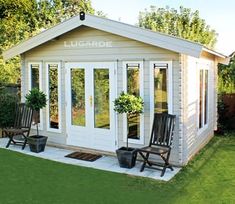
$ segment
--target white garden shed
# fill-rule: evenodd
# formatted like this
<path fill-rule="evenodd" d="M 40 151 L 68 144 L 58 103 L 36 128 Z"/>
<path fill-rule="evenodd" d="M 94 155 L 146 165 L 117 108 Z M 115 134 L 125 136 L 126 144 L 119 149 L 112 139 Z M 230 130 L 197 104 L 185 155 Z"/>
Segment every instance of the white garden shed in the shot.
<path fill-rule="evenodd" d="M 125 145 L 127 131 L 130 146 L 137 147 L 147 146 L 149 140 L 154 112 L 166 112 L 177 115 L 176 125 L 170 161 L 176 165 L 183 165 L 211 139 L 217 124 L 217 94 L 216 90 L 217 78 L 217 63 L 226 63 L 230 60 L 224 55 L 209 49 L 200 44 L 165 34 L 144 29 L 108 19 L 86 14 L 84 20 L 78 15 L 27 40 L 3 53 L 5 60 L 9 59 L 17 55 L 21 56 L 21 65 L 22 101 L 31 88 L 36 87 L 47 93 L 48 103 L 46 108 L 40 112 L 40 133 L 49 137 L 49 142 L 58 145 L 75 146 L 109 153 L 113 153 L 119 147 Z M 117 115 L 113 109 L 113 100 L 123 91 L 133 93 L 140 96 L 144 99 L 144 113 L 137 117 L 132 118 L 127 125 L 127 118 L 123 115 Z"/>

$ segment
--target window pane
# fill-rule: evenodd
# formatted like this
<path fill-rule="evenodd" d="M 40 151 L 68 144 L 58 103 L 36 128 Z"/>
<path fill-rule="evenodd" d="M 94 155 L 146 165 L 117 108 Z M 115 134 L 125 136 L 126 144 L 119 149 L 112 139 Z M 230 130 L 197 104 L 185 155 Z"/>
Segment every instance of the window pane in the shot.
<path fill-rule="evenodd" d="M 109 129 L 110 127 L 110 118 L 109 91 L 109 69 L 94 69 L 94 126 L 97 128 Z"/>
<path fill-rule="evenodd" d="M 199 102 L 199 128 L 203 127 L 202 126 L 202 118 L 203 120 L 202 116 L 203 112 L 202 113 L 203 109 L 203 106 L 202 108 L 203 104 L 203 70 L 200 70 L 200 82 L 199 87 L 200 91 Z"/>
<path fill-rule="evenodd" d="M 136 96 L 140 96 L 140 71 L 139 64 L 133 65 L 135 64 L 127 64 L 127 93 L 132 94 Z M 128 138 L 133 139 L 140 139 L 140 115 L 130 115 L 127 117 L 128 131 Z"/>
<path fill-rule="evenodd" d="M 139 96 L 140 95 L 139 90 L 140 92 L 139 75 L 139 69 L 138 67 L 136 68 L 131 68 L 127 69 L 127 93 L 132 94 L 136 96 Z"/>
<path fill-rule="evenodd" d="M 140 139 L 140 116 L 139 114 L 137 115 L 129 115 L 128 118 L 128 138 L 133 139 Z"/>
<path fill-rule="evenodd" d="M 168 112 L 167 91 L 167 69 L 165 68 L 161 68 L 156 66 L 154 70 L 154 112 L 157 113 Z"/>
<path fill-rule="evenodd" d="M 207 121 L 208 115 L 207 116 L 208 110 L 208 70 L 205 70 L 205 80 L 204 85 L 205 89 L 204 94 L 204 124 L 208 124 L 207 123 L 208 119 Z"/>
<path fill-rule="evenodd" d="M 81 68 L 72 68 L 71 71 L 71 102 L 72 100 L 71 115 L 72 125 L 83 126 L 85 126 L 85 70 Z"/>
<path fill-rule="evenodd" d="M 39 64 L 31 64 L 31 89 L 34 88 L 40 89 L 40 84 L 39 86 L 40 81 L 39 68 Z M 38 114 L 36 114 L 33 118 L 33 123 L 37 121 L 39 124 L 40 122 L 40 112 L 39 110 Z"/>
<path fill-rule="evenodd" d="M 48 68 L 49 70 L 49 114 L 50 128 L 59 129 L 59 114 L 58 97 L 58 65 L 56 64 L 50 64 Z"/>
<path fill-rule="evenodd" d="M 31 88 L 38 88 L 39 90 L 39 65 L 37 64 L 31 64 Z"/>

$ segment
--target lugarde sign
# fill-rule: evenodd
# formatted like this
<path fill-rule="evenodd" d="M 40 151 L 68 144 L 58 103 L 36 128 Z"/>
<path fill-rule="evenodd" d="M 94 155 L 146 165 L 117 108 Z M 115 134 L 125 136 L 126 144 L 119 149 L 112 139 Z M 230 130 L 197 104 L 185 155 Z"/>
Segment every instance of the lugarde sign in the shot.
<path fill-rule="evenodd" d="M 112 47 L 112 41 L 64 41 L 64 47 Z"/>

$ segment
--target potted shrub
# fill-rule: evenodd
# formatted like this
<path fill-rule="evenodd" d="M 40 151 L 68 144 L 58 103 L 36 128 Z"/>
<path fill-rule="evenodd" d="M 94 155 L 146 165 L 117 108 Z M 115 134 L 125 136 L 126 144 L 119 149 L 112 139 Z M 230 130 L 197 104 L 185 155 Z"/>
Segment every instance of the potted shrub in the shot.
<path fill-rule="evenodd" d="M 143 104 L 144 106 L 143 99 L 140 97 L 139 97 L 129 94 L 122 92 L 118 98 L 114 100 L 114 110 L 119 114 L 123 114 L 123 113 L 127 114 L 128 120 L 130 116 L 136 114 L 141 114 L 143 111 Z M 128 146 L 128 135 L 127 133 L 126 143 L 126 147 L 122 147 L 116 150 L 116 152 L 120 167 L 128 168 L 132 168 L 135 165 L 137 153 L 135 149 Z"/>
<path fill-rule="evenodd" d="M 41 91 L 36 88 L 33 88 L 26 96 L 26 105 L 31 108 L 32 108 L 33 112 L 33 121 L 36 126 L 37 134 L 29 137 L 28 139 L 28 143 L 31 151 L 36 153 L 44 151 L 47 140 L 47 137 L 45 136 L 39 135 L 38 126 L 39 121 L 39 117 L 40 109 L 44 108 L 46 105 L 47 100 L 46 99 L 46 95 Z"/>

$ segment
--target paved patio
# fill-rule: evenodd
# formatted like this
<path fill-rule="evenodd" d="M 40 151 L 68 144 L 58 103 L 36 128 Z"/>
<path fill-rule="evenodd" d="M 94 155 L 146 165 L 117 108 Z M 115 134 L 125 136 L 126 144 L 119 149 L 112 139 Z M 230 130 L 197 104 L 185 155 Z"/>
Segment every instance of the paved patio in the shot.
<path fill-rule="evenodd" d="M 64 163 L 69 164 L 81 166 L 113 172 L 126 174 L 134 176 L 147 177 L 153 179 L 159 180 L 168 181 L 176 175 L 180 170 L 180 168 L 178 168 L 174 167 L 174 172 L 167 168 L 165 175 L 162 177 L 160 177 L 160 171 L 149 169 L 146 168 L 143 172 L 140 172 L 140 169 L 141 163 L 137 161 L 135 167 L 131 169 L 121 168 L 119 166 L 117 158 L 112 156 L 103 156 L 99 159 L 93 162 L 84 161 L 65 157 L 67 155 L 73 152 L 72 150 L 63 149 L 49 146 L 46 146 L 45 151 L 40 153 L 36 153 L 30 152 L 28 145 L 26 147 L 23 151 L 20 146 L 14 145 L 9 145 L 11 146 L 7 149 L 14 151 L 33 156 L 41 158 L 50 160 Z M 4 150 L 8 140 L 8 139 L 4 138 L 0 138 L 0 148 L 4 148 Z"/>

